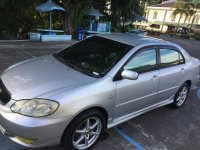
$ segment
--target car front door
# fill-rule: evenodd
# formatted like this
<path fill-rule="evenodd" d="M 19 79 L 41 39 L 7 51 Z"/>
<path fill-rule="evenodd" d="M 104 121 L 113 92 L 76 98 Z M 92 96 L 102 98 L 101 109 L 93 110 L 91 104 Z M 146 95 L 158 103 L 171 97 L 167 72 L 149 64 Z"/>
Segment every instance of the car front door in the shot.
<path fill-rule="evenodd" d="M 131 70 L 137 72 L 139 75 L 137 80 L 123 79 L 122 78 L 117 81 L 116 99 L 115 108 L 115 118 L 118 118 L 132 113 L 136 111 L 149 106 L 155 103 L 158 89 L 159 81 L 159 72 L 157 69 L 157 50 L 154 48 L 149 47 L 142 50 L 140 50 L 126 63 L 122 69 L 123 70 Z"/>
<path fill-rule="evenodd" d="M 159 52 L 160 54 L 160 81 L 158 93 L 158 97 L 160 100 L 161 101 L 169 99 L 169 98 L 175 94 L 179 87 L 181 83 L 179 82 L 184 79 L 185 74 L 185 70 L 186 66 L 184 58 L 180 51 L 175 48 L 171 47 L 161 47 Z"/>

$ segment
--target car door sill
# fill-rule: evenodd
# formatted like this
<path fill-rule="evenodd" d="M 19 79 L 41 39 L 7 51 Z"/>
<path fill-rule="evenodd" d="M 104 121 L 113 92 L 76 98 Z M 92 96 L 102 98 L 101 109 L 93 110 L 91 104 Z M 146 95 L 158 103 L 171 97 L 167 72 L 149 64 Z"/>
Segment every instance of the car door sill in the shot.
<path fill-rule="evenodd" d="M 168 99 L 164 101 L 160 102 L 156 104 L 154 104 L 145 108 L 142 109 L 126 115 L 115 119 L 109 124 L 108 125 L 108 126 L 106 127 L 111 128 L 117 125 L 129 120 L 138 116 L 142 114 L 157 108 L 167 105 L 171 103 L 173 103 L 174 95 L 172 96 Z"/>

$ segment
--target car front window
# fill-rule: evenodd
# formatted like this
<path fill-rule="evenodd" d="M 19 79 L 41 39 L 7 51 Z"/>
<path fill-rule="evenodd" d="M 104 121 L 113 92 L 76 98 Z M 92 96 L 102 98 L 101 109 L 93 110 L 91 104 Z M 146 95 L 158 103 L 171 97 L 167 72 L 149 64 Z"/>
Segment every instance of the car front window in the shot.
<path fill-rule="evenodd" d="M 57 58 L 70 67 L 75 69 L 85 74 L 95 77 L 101 77 L 105 75 L 125 54 L 133 48 L 133 46 L 132 46 L 115 41 L 108 39 L 96 36 L 89 38 L 75 44 L 63 50 L 56 54 Z"/>
<path fill-rule="evenodd" d="M 154 49 L 150 50 L 143 51 L 135 55 L 133 59 L 130 60 L 128 64 L 123 68 L 126 70 L 131 70 L 135 71 L 139 73 L 142 73 L 154 70 L 156 69 L 156 50 Z"/>

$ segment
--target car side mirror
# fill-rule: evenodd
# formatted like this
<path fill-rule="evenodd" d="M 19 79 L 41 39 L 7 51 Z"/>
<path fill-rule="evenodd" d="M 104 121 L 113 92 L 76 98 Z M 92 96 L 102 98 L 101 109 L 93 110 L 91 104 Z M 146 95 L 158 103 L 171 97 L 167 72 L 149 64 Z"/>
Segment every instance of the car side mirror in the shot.
<path fill-rule="evenodd" d="M 137 72 L 129 70 L 124 70 L 121 74 L 122 78 L 125 79 L 133 80 L 137 80 L 139 75 Z"/>

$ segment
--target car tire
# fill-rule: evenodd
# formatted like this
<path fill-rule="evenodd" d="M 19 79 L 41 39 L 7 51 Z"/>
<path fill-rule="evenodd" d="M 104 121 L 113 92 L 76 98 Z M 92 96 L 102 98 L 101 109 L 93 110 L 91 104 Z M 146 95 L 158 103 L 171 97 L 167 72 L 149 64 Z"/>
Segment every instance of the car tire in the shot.
<path fill-rule="evenodd" d="M 174 103 L 173 101 L 172 105 L 174 108 L 178 108 L 182 107 L 187 99 L 189 93 L 190 87 L 188 83 L 184 83 L 179 89 L 176 93 L 174 99 Z"/>
<path fill-rule="evenodd" d="M 63 147 L 67 150 L 89 150 L 94 147 L 104 132 L 106 127 L 106 123 L 104 115 L 99 111 L 94 109 L 90 109 L 92 110 L 86 111 L 77 116 L 70 124 L 65 131 L 62 138 L 62 143 Z"/>

